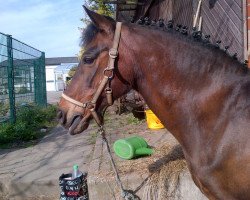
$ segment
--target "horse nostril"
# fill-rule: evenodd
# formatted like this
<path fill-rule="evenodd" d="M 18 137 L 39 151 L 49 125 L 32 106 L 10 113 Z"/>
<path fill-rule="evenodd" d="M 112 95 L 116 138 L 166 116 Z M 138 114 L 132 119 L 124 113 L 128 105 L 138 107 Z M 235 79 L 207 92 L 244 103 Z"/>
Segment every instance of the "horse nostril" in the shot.
<path fill-rule="evenodd" d="M 73 118 L 70 120 L 69 127 L 72 126 L 73 123 L 80 120 L 79 119 L 81 119 L 81 116 L 80 115 L 75 115 L 75 116 L 73 116 Z M 78 118 L 80 118 L 78 119 Z M 78 120 L 77 120 L 78 119 Z"/>
<path fill-rule="evenodd" d="M 62 111 L 59 110 L 57 113 L 57 119 L 60 119 L 62 116 Z"/>
<path fill-rule="evenodd" d="M 66 113 L 60 110 L 61 111 L 58 111 L 57 115 L 57 119 L 58 119 L 60 124 L 62 125 L 65 124 L 66 120 Z"/>

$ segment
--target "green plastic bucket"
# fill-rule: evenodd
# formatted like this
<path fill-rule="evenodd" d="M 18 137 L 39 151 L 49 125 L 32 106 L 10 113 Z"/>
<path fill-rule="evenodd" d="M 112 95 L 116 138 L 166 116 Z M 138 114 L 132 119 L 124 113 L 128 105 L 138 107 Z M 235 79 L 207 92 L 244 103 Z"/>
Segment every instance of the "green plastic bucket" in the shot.
<path fill-rule="evenodd" d="M 120 139 L 115 142 L 113 146 L 114 151 L 116 155 L 124 159 L 131 159 L 139 156 L 150 155 L 153 153 L 153 150 L 149 148 L 147 142 L 141 137 L 137 136 L 133 136 L 133 137 L 126 138 L 124 139 Z"/>

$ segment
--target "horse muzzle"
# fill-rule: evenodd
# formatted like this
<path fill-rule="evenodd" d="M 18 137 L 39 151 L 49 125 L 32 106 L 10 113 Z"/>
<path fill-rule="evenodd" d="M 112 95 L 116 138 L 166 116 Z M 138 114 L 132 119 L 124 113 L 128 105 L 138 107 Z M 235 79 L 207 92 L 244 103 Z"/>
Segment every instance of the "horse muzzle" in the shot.
<path fill-rule="evenodd" d="M 90 120 L 92 119 L 91 113 L 87 112 L 84 116 L 77 114 L 79 115 L 70 116 L 72 117 L 67 117 L 67 113 L 61 110 L 59 110 L 57 116 L 57 118 L 59 122 L 64 128 L 68 129 L 68 133 L 72 135 L 78 134 L 81 133 L 88 128 Z"/>

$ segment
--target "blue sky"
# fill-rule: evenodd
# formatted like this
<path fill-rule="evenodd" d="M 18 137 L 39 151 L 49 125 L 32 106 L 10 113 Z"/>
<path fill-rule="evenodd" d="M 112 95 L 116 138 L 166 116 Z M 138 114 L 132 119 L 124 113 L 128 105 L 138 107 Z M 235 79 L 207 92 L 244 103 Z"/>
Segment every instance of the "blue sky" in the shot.
<path fill-rule="evenodd" d="M 44 51 L 47 57 L 75 56 L 79 50 L 80 32 L 77 28 L 85 26 L 79 19 L 85 16 L 82 6 L 84 4 L 84 0 L 2 0 L 0 4 L 0 32 L 11 35 L 15 38 L 21 41 L 42 51 Z"/>

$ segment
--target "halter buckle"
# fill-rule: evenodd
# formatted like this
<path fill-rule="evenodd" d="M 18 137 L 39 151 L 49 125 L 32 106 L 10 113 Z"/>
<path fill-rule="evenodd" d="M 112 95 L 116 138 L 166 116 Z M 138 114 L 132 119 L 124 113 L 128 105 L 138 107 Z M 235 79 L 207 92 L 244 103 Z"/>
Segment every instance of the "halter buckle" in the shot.
<path fill-rule="evenodd" d="M 114 48 L 112 48 L 109 50 L 109 54 L 110 58 L 115 59 L 118 55 L 118 50 Z"/>

